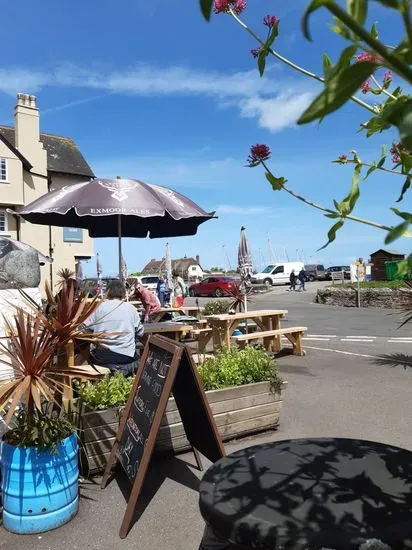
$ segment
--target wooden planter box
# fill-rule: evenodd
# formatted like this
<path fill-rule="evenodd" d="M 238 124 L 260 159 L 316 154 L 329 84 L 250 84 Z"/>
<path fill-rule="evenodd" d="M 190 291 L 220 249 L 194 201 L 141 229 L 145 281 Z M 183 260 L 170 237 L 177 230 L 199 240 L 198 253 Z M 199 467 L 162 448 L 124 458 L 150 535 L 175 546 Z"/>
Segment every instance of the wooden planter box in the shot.
<path fill-rule="evenodd" d="M 271 391 L 269 382 L 261 382 L 247 385 L 210 391 L 206 392 L 220 435 L 224 441 L 277 427 L 279 423 L 279 417 L 287 382 L 283 383 L 281 393 L 277 395 Z M 102 411 L 84 413 L 81 417 L 81 438 L 83 442 L 81 456 L 82 469 L 84 474 L 95 474 L 101 472 L 105 467 L 119 424 L 121 413 L 118 409 L 110 409 Z M 157 439 L 155 452 L 180 452 L 190 449 L 174 399 L 170 397 Z"/>

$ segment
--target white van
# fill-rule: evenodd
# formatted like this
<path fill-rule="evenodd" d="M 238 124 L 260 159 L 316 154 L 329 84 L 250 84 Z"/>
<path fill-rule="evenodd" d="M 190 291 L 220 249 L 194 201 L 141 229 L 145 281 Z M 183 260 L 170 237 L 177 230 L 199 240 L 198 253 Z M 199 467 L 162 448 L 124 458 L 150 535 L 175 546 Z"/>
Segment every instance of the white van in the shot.
<path fill-rule="evenodd" d="M 304 265 L 303 262 L 282 262 L 284 263 L 271 264 L 266 267 L 263 271 L 252 276 L 252 283 L 264 284 L 267 286 L 276 285 L 289 284 L 290 280 L 290 275 L 293 269 L 297 277 Z"/>

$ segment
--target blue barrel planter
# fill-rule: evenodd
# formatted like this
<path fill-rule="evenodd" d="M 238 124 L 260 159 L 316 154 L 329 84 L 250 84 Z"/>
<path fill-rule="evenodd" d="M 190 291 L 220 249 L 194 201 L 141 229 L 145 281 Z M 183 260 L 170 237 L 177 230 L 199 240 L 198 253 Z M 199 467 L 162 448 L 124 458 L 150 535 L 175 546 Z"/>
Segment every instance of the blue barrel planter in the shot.
<path fill-rule="evenodd" d="M 66 523 L 75 516 L 78 510 L 79 499 L 78 480 L 79 471 L 78 466 L 78 443 L 76 434 L 72 434 L 57 445 L 55 451 L 41 451 L 34 447 L 20 448 L 3 442 L 1 446 L 1 485 L 3 501 L 3 526 L 9 531 L 20 534 L 38 533 L 47 531 L 58 527 Z"/>

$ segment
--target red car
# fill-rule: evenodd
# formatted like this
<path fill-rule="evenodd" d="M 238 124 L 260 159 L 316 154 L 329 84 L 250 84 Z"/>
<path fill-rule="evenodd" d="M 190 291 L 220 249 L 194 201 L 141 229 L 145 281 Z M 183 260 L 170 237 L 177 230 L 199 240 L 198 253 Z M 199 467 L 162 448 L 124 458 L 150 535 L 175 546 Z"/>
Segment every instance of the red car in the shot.
<path fill-rule="evenodd" d="M 189 289 L 189 293 L 191 297 L 200 296 L 211 296 L 220 297 L 224 295 L 229 295 L 231 290 L 233 290 L 236 286 L 237 282 L 235 278 L 224 276 L 210 276 L 198 283 L 191 285 Z"/>

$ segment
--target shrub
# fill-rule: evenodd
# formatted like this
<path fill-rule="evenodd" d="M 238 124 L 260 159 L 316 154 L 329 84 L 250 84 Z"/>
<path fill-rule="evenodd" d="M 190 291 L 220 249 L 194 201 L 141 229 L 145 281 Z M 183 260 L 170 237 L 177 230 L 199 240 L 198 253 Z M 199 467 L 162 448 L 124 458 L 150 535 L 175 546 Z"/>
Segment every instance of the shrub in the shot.
<path fill-rule="evenodd" d="M 119 372 L 114 375 L 107 375 L 103 380 L 94 383 L 88 382 L 80 384 L 78 391 L 81 400 L 88 410 L 101 410 L 123 406 L 125 405 L 132 389 L 134 377 L 126 378 Z"/>
<path fill-rule="evenodd" d="M 205 390 L 210 390 L 234 386 L 243 385 L 256 382 L 269 381 L 273 390 L 279 392 L 283 380 L 278 375 L 274 357 L 263 348 L 248 346 L 242 350 L 234 348 L 228 351 L 223 351 L 198 366 L 199 373 Z"/>
<path fill-rule="evenodd" d="M 216 315 L 228 313 L 232 301 L 226 300 L 211 300 L 204 305 L 203 311 L 203 315 Z"/>

